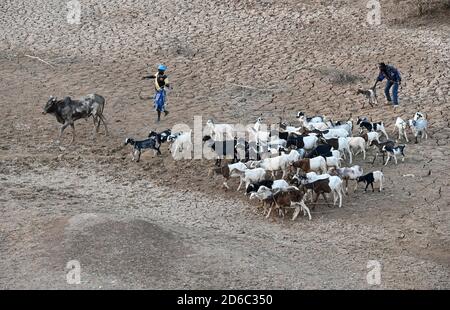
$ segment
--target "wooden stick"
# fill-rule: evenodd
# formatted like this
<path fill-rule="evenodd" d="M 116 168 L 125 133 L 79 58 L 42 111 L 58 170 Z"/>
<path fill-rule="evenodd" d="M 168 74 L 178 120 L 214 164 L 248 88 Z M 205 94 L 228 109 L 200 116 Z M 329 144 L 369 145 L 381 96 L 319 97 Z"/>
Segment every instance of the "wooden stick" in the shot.
<path fill-rule="evenodd" d="M 250 86 L 235 84 L 236 83 L 231 83 L 231 85 L 243 88 L 255 90 L 264 91 L 280 91 L 284 89 L 276 88 L 269 89 L 267 88 L 258 88 Z"/>
<path fill-rule="evenodd" d="M 24 56 L 31 58 L 36 59 L 48 65 L 53 68 L 55 68 L 55 66 L 46 61 L 41 59 L 41 58 L 38 57 L 25 54 Z"/>

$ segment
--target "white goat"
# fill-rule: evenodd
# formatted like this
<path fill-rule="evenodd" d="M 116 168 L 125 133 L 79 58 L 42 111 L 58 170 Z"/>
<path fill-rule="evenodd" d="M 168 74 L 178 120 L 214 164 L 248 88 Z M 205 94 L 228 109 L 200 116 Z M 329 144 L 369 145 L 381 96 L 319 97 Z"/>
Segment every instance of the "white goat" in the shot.
<path fill-rule="evenodd" d="M 171 150 L 172 156 L 175 160 L 182 159 L 190 159 L 192 150 L 191 134 L 192 130 L 187 132 L 182 132 L 175 134 L 169 136 L 167 141 L 169 142 L 169 149 Z"/>
<path fill-rule="evenodd" d="M 262 121 L 262 117 L 258 117 L 258 118 L 253 128 L 256 130 L 254 131 L 259 131 L 261 127 Z"/>
<path fill-rule="evenodd" d="M 234 129 L 232 125 L 228 124 L 215 124 L 213 120 L 209 119 L 206 124 L 210 131 L 212 138 L 216 141 L 224 141 L 233 140 L 234 138 Z"/>
<path fill-rule="evenodd" d="M 249 142 L 256 142 L 262 144 L 267 144 L 267 143 L 270 139 L 270 132 L 266 131 L 260 131 L 254 130 L 256 129 L 252 127 L 248 129 L 250 136 Z"/>
<path fill-rule="evenodd" d="M 310 131 L 315 130 L 319 130 L 321 131 L 326 130 L 329 128 L 327 124 L 323 122 L 308 122 L 304 121 L 302 124 L 302 126 L 306 129 Z"/>
<path fill-rule="evenodd" d="M 349 162 L 351 165 L 352 161 L 352 154 L 350 148 L 349 142 L 347 138 L 343 137 L 338 139 L 338 150 L 344 154 L 348 154 L 349 158 Z"/>
<path fill-rule="evenodd" d="M 414 120 L 409 120 L 409 125 L 413 134 L 414 134 L 415 139 L 415 143 L 418 143 L 418 139 L 417 139 L 420 134 L 421 138 L 425 137 L 426 140 L 428 137 L 427 129 L 428 125 L 428 121 L 425 119 L 421 119 L 421 118 L 416 121 Z"/>
<path fill-rule="evenodd" d="M 330 156 L 332 157 L 326 157 L 326 165 L 328 169 L 331 167 L 340 168 L 340 160 L 343 160 L 340 158 L 338 158 L 334 156 Z"/>
<path fill-rule="evenodd" d="M 338 160 L 342 160 L 341 153 L 339 150 L 331 150 L 332 156 L 338 159 Z"/>
<path fill-rule="evenodd" d="M 262 168 L 256 168 L 254 169 L 248 169 L 243 171 L 239 171 L 235 170 L 235 173 L 240 175 L 241 180 L 237 191 L 239 191 L 244 181 L 245 183 L 245 188 L 247 188 L 250 183 L 256 183 L 261 181 L 265 179 L 266 171 Z"/>
<path fill-rule="evenodd" d="M 346 130 L 342 128 L 337 128 L 339 129 L 328 129 L 327 128 L 326 133 L 322 133 L 322 136 L 326 139 L 341 138 L 345 138 L 349 136 L 349 132 Z"/>
<path fill-rule="evenodd" d="M 359 165 L 355 165 L 350 168 L 342 168 L 330 170 L 329 173 L 333 175 L 335 174 L 340 177 L 344 180 L 346 181 L 346 186 L 345 190 L 348 194 L 348 181 L 351 180 L 357 180 L 357 178 L 363 175 L 363 170 Z M 356 182 L 354 190 L 358 189 L 357 188 L 357 184 Z"/>
<path fill-rule="evenodd" d="M 397 117 L 395 124 L 396 129 L 397 127 L 398 133 L 398 138 L 399 142 L 402 136 L 405 138 L 406 142 L 409 142 L 406 131 L 407 127 L 407 123 L 402 119 L 403 118 Z"/>
<path fill-rule="evenodd" d="M 379 140 L 380 136 L 378 132 L 368 132 L 363 134 L 362 135 L 362 136 L 366 142 L 366 150 L 371 145 L 373 141 L 377 141 L 379 144 L 380 142 Z"/>
<path fill-rule="evenodd" d="M 325 122 L 325 117 L 323 116 L 316 116 L 308 118 L 304 113 L 305 112 L 298 112 L 296 116 L 297 120 L 298 118 L 300 122 L 306 121 L 312 123 L 318 123 Z"/>
<path fill-rule="evenodd" d="M 258 162 L 254 162 L 254 166 L 257 167 L 263 168 L 264 170 L 271 171 L 272 175 L 275 179 L 275 171 L 281 170 L 283 173 L 282 178 L 284 179 L 285 176 L 287 171 L 287 166 L 288 168 L 289 164 L 299 159 L 300 154 L 295 150 L 293 150 L 288 154 L 283 154 L 276 157 L 270 158 L 266 158 Z"/>
<path fill-rule="evenodd" d="M 344 193 L 343 190 L 343 182 L 341 178 L 337 176 L 330 176 L 329 179 L 329 186 L 333 194 L 334 203 L 333 204 L 335 205 L 337 201 L 337 197 L 338 199 L 339 197 L 339 208 L 343 207 L 342 206 L 342 194 Z"/>
<path fill-rule="evenodd" d="M 311 150 L 315 148 L 317 146 L 319 138 L 314 134 L 310 134 L 310 135 L 303 137 L 304 149 L 307 150 Z"/>
<path fill-rule="evenodd" d="M 248 169 L 246 165 L 244 163 L 240 162 L 232 164 L 230 164 L 228 165 L 229 173 L 229 178 L 236 177 L 240 177 L 241 174 L 238 172 L 242 172 L 241 173 L 247 170 Z M 228 187 L 227 180 L 223 183 L 226 188 L 228 189 L 230 188 Z"/>
<path fill-rule="evenodd" d="M 366 157 L 366 142 L 364 138 L 362 137 L 349 137 L 348 140 L 349 146 L 351 151 L 358 151 L 354 154 L 355 156 L 358 155 L 361 151 L 363 154 L 363 158 L 365 161 Z"/>
<path fill-rule="evenodd" d="M 333 125 L 332 121 L 327 122 L 327 125 L 328 123 L 330 129 L 344 129 L 348 132 L 348 136 L 352 136 L 353 125 L 353 121 L 351 120 L 348 121 L 342 124 L 337 125 Z"/>
<path fill-rule="evenodd" d="M 326 160 L 321 156 L 316 156 L 318 157 L 311 158 L 307 158 L 292 162 L 292 166 L 297 169 L 297 174 L 299 174 L 300 170 L 301 170 L 307 173 L 308 172 L 314 171 L 322 173 L 326 173 Z"/>

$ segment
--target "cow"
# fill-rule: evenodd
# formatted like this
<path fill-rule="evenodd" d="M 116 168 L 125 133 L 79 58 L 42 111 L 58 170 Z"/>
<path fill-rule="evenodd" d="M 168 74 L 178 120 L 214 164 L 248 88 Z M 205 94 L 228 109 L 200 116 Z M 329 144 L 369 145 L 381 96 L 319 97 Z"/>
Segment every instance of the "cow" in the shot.
<path fill-rule="evenodd" d="M 51 96 L 44 107 L 42 114 L 54 114 L 58 122 L 62 124 L 57 142 L 58 144 L 66 127 L 71 126 L 73 130 L 71 145 L 75 140 L 75 131 L 74 122 L 79 119 L 86 119 L 92 116 L 94 124 L 94 135 L 99 131 L 101 121 L 105 127 L 106 135 L 108 131 L 105 118 L 103 114 L 105 103 L 104 97 L 96 94 L 90 94 L 78 100 L 74 100 L 69 97 L 59 100 L 55 97 Z"/>

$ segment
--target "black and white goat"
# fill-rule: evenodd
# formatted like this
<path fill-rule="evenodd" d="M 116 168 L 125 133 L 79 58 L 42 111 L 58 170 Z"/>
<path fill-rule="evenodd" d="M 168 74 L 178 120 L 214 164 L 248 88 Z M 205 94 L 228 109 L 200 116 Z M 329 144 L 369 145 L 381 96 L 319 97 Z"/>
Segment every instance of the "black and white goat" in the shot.
<path fill-rule="evenodd" d="M 402 157 L 402 162 L 404 161 L 405 157 L 404 150 L 406 146 L 404 145 L 399 145 L 395 147 L 393 147 L 389 145 L 385 145 L 382 147 L 382 151 L 387 153 L 387 159 L 385 165 L 385 167 L 388 163 L 390 159 L 390 157 L 394 157 L 395 163 L 396 164 L 397 164 L 397 160 L 396 156 L 401 155 Z"/>
<path fill-rule="evenodd" d="M 217 156 L 215 165 L 220 167 L 221 163 L 221 160 L 225 158 L 233 159 L 233 163 L 238 161 L 237 156 L 237 151 L 236 149 L 237 141 L 236 139 L 225 141 L 214 141 L 211 136 L 207 135 L 203 137 L 202 141 L 215 152 Z"/>
<path fill-rule="evenodd" d="M 160 145 L 156 139 L 154 138 L 149 138 L 144 140 L 138 141 L 137 141 L 132 138 L 127 138 L 124 144 L 127 145 L 129 144 L 133 146 L 132 157 L 132 161 L 136 160 L 136 162 L 139 162 L 142 150 L 149 149 L 155 150 L 154 151 L 155 156 L 156 154 L 161 155 L 160 149 Z M 136 157 L 136 153 L 137 155 L 137 160 Z"/>
<path fill-rule="evenodd" d="M 325 121 L 325 117 L 324 116 L 320 116 L 306 117 L 305 113 L 303 112 L 298 112 L 296 116 L 296 118 L 300 120 L 304 120 L 308 122 L 309 123 L 320 123 Z"/>
<path fill-rule="evenodd" d="M 417 111 L 414 115 L 414 118 L 412 118 L 416 121 L 420 119 L 422 119 L 426 120 L 426 115 L 423 113 L 418 111 L 418 113 Z"/>
<path fill-rule="evenodd" d="M 153 138 L 157 139 L 157 141 L 161 144 L 167 142 L 167 140 L 171 134 L 172 134 L 170 129 L 168 129 L 163 131 L 159 133 L 158 133 L 154 131 L 150 131 L 148 138 Z"/>
<path fill-rule="evenodd" d="M 382 189 L 382 185 L 384 180 L 384 176 L 382 172 L 380 171 L 374 171 L 372 172 L 367 174 L 359 177 L 357 178 L 357 182 L 365 182 L 366 184 L 365 191 L 367 191 L 368 186 L 371 185 L 372 189 L 373 193 L 374 191 L 373 183 L 378 182 L 379 182 L 379 190 L 381 193 Z"/>
<path fill-rule="evenodd" d="M 373 132 L 371 131 L 377 132 L 377 131 L 381 132 L 385 135 L 388 140 L 389 138 L 386 132 L 384 124 L 382 121 L 378 122 L 371 122 L 366 118 L 358 118 L 357 122 L 357 126 L 358 124 L 360 128 L 360 135 L 363 131 L 363 129 L 365 129 L 369 132 Z"/>
<path fill-rule="evenodd" d="M 385 153 L 386 155 L 385 147 L 389 149 L 395 147 L 395 142 L 391 140 L 383 141 L 385 142 L 378 142 L 377 140 L 373 140 L 370 146 L 375 146 L 376 150 L 372 164 L 373 165 L 379 154 L 380 152 L 382 155 L 382 161 L 384 164 Z"/>
<path fill-rule="evenodd" d="M 271 189 L 285 189 L 289 187 L 289 185 L 285 180 L 281 179 L 279 180 L 265 180 L 255 183 L 251 183 L 246 189 L 246 193 L 247 195 L 253 192 L 257 192 L 261 186 L 264 186 Z"/>

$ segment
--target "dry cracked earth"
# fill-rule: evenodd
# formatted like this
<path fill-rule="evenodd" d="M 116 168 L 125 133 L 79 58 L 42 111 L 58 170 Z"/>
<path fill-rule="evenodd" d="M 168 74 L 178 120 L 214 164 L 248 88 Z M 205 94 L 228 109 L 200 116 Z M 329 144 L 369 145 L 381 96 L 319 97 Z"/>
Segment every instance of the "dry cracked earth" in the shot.
<path fill-rule="evenodd" d="M 449 108 L 450 9 L 443 1 L 432 1 L 423 16 L 418 16 L 410 1 L 381 1 L 382 23 L 378 26 L 368 25 L 366 2 L 358 0 L 330 1 L 182 0 L 146 1 L 81 0 L 81 23 L 67 23 L 67 1 L 52 0 L 5 0 L 0 3 L 0 107 L 1 111 L 0 168 L 0 288 L 10 289 L 344 289 L 450 289 L 449 194 L 450 149 Z M 300 110 L 312 114 L 320 113 L 339 120 L 363 115 L 385 122 L 391 135 L 397 115 L 408 120 L 417 110 L 427 113 L 430 123 L 430 138 L 417 144 L 407 143 L 405 162 L 385 167 L 385 192 L 350 192 L 341 209 L 320 205 L 313 211 L 313 221 L 266 218 L 240 193 L 221 189 L 221 179 L 208 178 L 206 170 L 214 164 L 208 160 L 174 161 L 165 148 L 161 157 L 144 154 L 140 163 L 131 162 L 130 149 L 122 147 L 125 136 L 145 137 L 150 129 L 164 130 L 178 123 L 192 124 L 194 115 L 232 123 L 252 123 L 262 113 L 267 122 L 277 122 L 279 115 L 295 124 L 295 113 Z M 111 133 L 92 139 L 92 122 L 77 121 L 77 142 L 69 146 L 70 130 L 66 132 L 60 148 L 54 142 L 59 128 L 54 117 L 40 114 L 49 95 L 79 97 L 94 91 L 108 98 L 105 111 Z M 380 106 L 362 108 L 363 99 L 354 93 L 358 87 L 371 87 L 377 72 L 376 62 L 393 63 L 403 73 L 404 85 L 400 92 L 401 107 L 395 111 L 385 104 L 379 87 Z M 152 83 L 139 79 L 161 62 L 167 64 L 174 89 L 169 94 L 170 115 L 157 125 L 151 103 Z M 369 259 L 381 263 L 381 285 L 371 286 L 366 280 Z M 81 284 L 68 284 L 66 263 L 77 259 L 81 266 Z M 355 161 L 367 171 L 383 168 L 380 161 L 371 166 L 372 152 L 365 161 L 359 155 Z"/>

